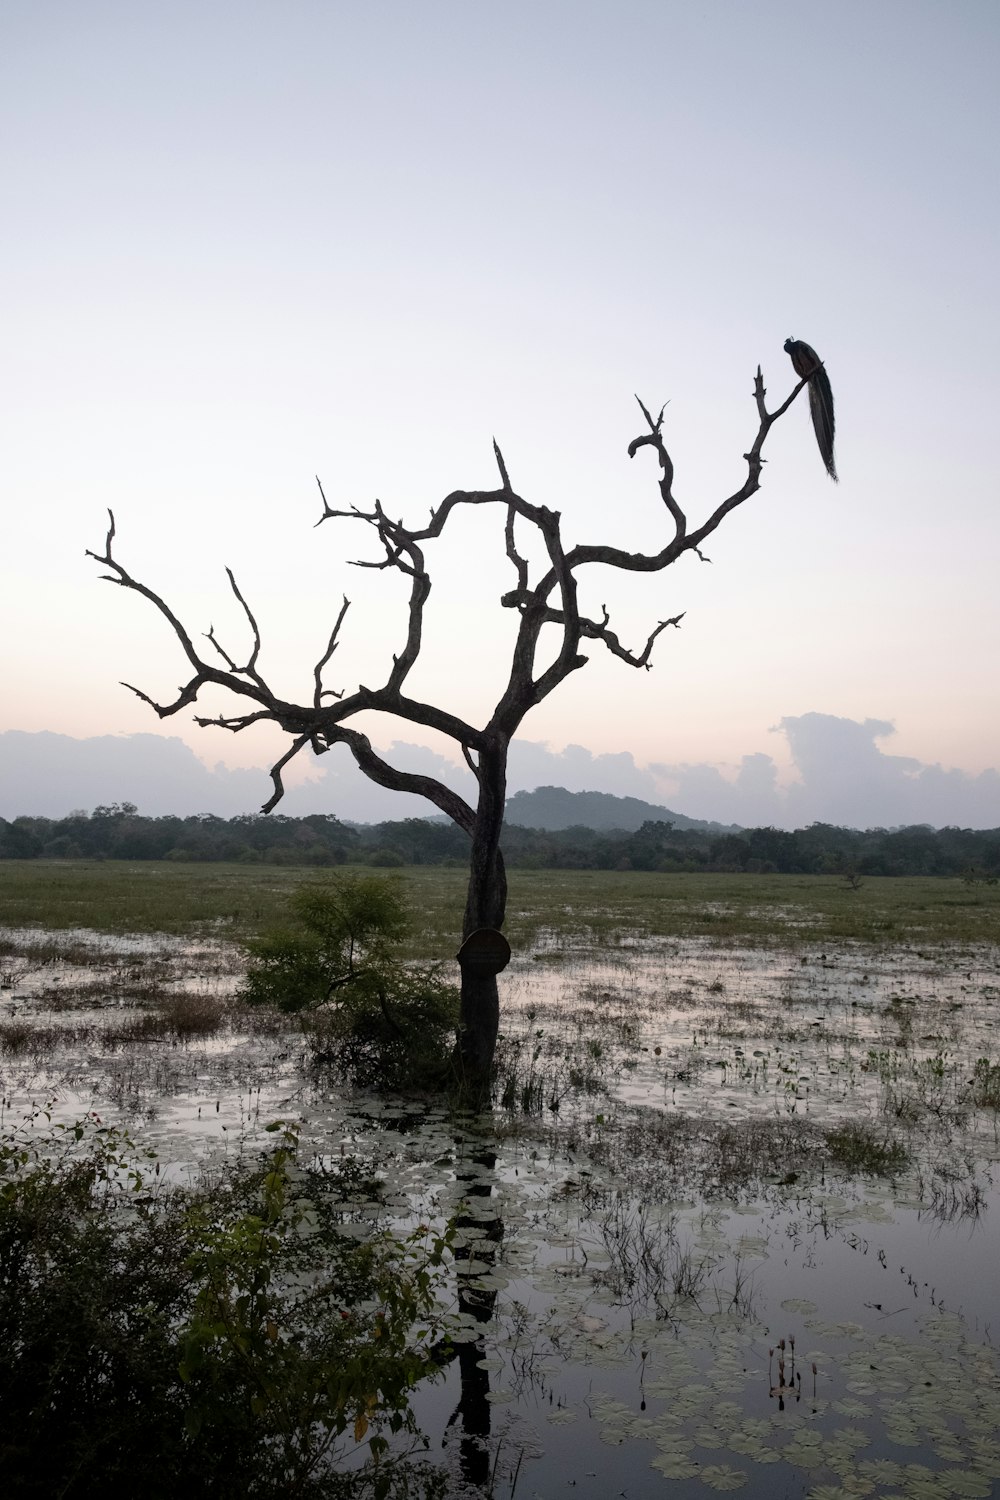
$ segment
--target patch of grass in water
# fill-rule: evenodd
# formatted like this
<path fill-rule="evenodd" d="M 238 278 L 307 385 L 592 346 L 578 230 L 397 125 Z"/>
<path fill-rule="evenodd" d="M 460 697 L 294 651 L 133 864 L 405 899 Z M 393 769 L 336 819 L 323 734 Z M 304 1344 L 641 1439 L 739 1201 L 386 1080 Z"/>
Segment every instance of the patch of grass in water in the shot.
<path fill-rule="evenodd" d="M 594 1161 L 606 1171 L 613 1182 L 625 1183 L 642 1198 L 664 1202 L 695 1194 L 709 1201 L 722 1197 L 736 1199 L 763 1194 L 765 1184 L 789 1185 L 819 1163 L 823 1141 L 807 1122 L 769 1116 L 757 1116 L 722 1124 L 689 1115 L 639 1108 L 608 1127 L 584 1132 L 580 1144 Z"/>
<path fill-rule="evenodd" d="M 827 1150 L 832 1161 L 852 1175 L 867 1176 L 893 1176 L 903 1170 L 910 1162 L 910 1153 L 902 1143 L 874 1127 L 871 1123 L 862 1121 L 848 1121 L 825 1132 Z"/>
<path fill-rule="evenodd" d="M 153 1009 L 129 1015 L 107 1029 L 106 1036 L 109 1041 L 122 1043 L 160 1040 L 168 1038 L 184 1041 L 216 1034 L 226 1022 L 226 1008 L 213 997 L 184 993 L 165 997 Z"/>
<path fill-rule="evenodd" d="M 972 1096 L 977 1107 L 1000 1110 L 1000 1063 L 991 1063 L 988 1058 L 978 1058 L 975 1064 L 972 1082 Z"/>
<path fill-rule="evenodd" d="M 0 1021 L 0 1052 L 16 1055 L 28 1052 L 37 1045 L 36 1040 L 37 1031 L 33 1022 L 24 1019 L 13 1018 Z"/>

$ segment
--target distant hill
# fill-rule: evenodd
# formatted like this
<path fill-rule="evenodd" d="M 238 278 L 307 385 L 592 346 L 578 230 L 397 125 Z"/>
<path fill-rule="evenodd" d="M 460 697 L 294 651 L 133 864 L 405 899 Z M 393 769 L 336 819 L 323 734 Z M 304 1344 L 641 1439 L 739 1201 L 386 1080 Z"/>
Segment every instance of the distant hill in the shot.
<path fill-rule="evenodd" d="M 634 832 L 648 821 L 670 822 L 677 830 L 692 830 L 716 834 L 738 831 L 738 825 L 728 825 L 690 818 L 666 808 L 631 796 L 622 797 L 595 791 L 573 793 L 561 787 L 543 786 L 531 792 L 521 791 L 509 798 L 506 805 L 506 817 L 509 824 L 553 832 L 584 826 L 596 831 L 620 830 Z"/>

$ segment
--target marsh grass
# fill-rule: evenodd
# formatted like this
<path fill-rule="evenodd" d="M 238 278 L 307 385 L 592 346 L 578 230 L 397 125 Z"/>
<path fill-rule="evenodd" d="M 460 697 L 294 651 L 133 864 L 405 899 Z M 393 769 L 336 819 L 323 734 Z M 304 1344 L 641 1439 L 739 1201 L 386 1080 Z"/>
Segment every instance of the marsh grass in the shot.
<path fill-rule="evenodd" d="M 697 1301 L 711 1283 L 716 1266 L 715 1259 L 693 1247 L 677 1213 L 658 1214 L 648 1202 L 637 1202 L 616 1194 L 596 1223 L 597 1237 L 609 1261 L 608 1269 L 595 1275 L 595 1283 L 606 1287 L 615 1301 L 628 1306 L 633 1317 L 650 1306 L 660 1320 L 672 1319 L 679 1313 L 679 1304 Z"/>
<path fill-rule="evenodd" d="M 228 1021 L 227 1005 L 216 997 L 182 992 L 158 996 L 156 1004 L 146 1010 L 126 1006 L 84 1019 L 53 1021 L 28 1013 L 0 1019 L 0 1051 L 12 1055 L 30 1053 L 41 1058 L 52 1058 L 57 1052 L 97 1045 L 112 1048 L 139 1043 L 172 1040 L 183 1042 L 217 1034 Z M 61 1007 L 52 1009 L 58 1015 Z"/>
<path fill-rule="evenodd" d="M 676 935 L 709 937 L 715 942 L 800 948 L 836 939 L 879 944 L 996 943 L 1000 937 L 1000 887 L 967 886 L 958 878 L 866 877 L 862 890 L 848 890 L 836 876 L 714 875 L 627 872 L 512 870 L 506 930 L 516 952 L 535 947 L 549 959 L 568 945 L 608 948 Z M 290 893 L 303 882 L 325 879 L 315 868 L 45 860 L 0 862 L 0 891 L 5 923 L 11 927 L 84 928 L 104 933 L 162 933 L 217 936 L 241 942 L 277 922 Z M 406 956 L 439 958 L 455 951 L 465 897 L 465 870 L 423 866 L 404 869 L 407 896 L 417 918 Z"/>
<path fill-rule="evenodd" d="M 993 1062 L 984 1057 L 976 1060 L 971 1086 L 973 1099 L 977 1107 L 996 1111 L 1000 1111 L 1000 1063 Z"/>
<path fill-rule="evenodd" d="M 883 1117 L 902 1126 L 919 1127 L 930 1122 L 949 1130 L 961 1129 L 967 1121 L 970 1105 L 977 1102 L 974 1076 L 971 1087 L 966 1070 L 956 1055 L 937 1053 L 922 1057 L 913 1055 L 908 1042 L 897 1043 L 895 1052 L 869 1053 L 869 1057 L 877 1057 L 881 1087 L 880 1107 Z"/>
<path fill-rule="evenodd" d="M 226 1004 L 215 997 L 198 994 L 180 993 L 163 996 L 155 1007 L 124 1018 L 119 1022 L 109 1023 L 104 1034 L 111 1043 L 122 1043 L 175 1039 L 181 1042 L 215 1035 L 226 1025 L 228 1018 Z"/>
<path fill-rule="evenodd" d="M 36 1027 L 34 1023 L 23 1018 L 13 1018 L 0 1021 L 0 1051 L 12 1055 L 18 1055 L 31 1051 L 36 1045 Z"/>
<path fill-rule="evenodd" d="M 967 1158 L 952 1162 L 940 1162 L 928 1173 L 920 1172 L 918 1179 L 918 1190 L 921 1200 L 939 1223 L 975 1223 L 988 1207 L 987 1199 L 977 1175 L 976 1162 Z"/>
<path fill-rule="evenodd" d="M 578 1105 L 582 1095 L 607 1095 L 607 1082 L 599 1066 L 600 1059 L 591 1052 L 589 1056 L 570 1049 L 555 1035 L 547 1038 L 543 1029 L 523 1035 L 501 1037 L 495 1058 L 493 1092 L 499 1108 L 511 1117 L 522 1116 L 537 1120 L 559 1115 Z"/>
<path fill-rule="evenodd" d="M 39 930 L 29 943 L 11 944 L 7 934 L 2 936 L 9 952 L 31 950 L 42 956 L 50 939 L 44 935 L 59 929 L 80 929 L 105 935 L 160 934 L 241 943 L 282 922 L 290 895 L 305 882 L 322 883 L 325 875 L 314 867 L 253 868 L 239 865 L 153 862 L 75 861 L 0 861 L 0 900 L 5 928 Z M 410 957 L 435 956 L 455 951 L 465 899 L 464 873 L 442 868 L 416 867 L 405 872 L 407 894 L 417 918 Z M 94 949 L 87 944 L 79 956 L 82 963 Z M 50 956 L 65 959 L 64 947 Z M 367 867 L 352 872 L 370 876 Z"/>
<path fill-rule="evenodd" d="M 54 1011 L 86 1010 L 129 1005 L 146 1006 L 161 1002 L 167 997 L 166 982 L 171 977 L 165 966 L 160 972 L 129 972 L 113 969 L 95 976 L 81 979 L 71 976 L 67 982 L 58 982 L 43 988 L 46 1006 Z"/>
<path fill-rule="evenodd" d="M 848 1121 L 825 1132 L 827 1150 L 832 1161 L 851 1175 L 895 1176 L 909 1164 L 912 1155 L 905 1144 L 868 1122 L 862 1121 Z"/>
<path fill-rule="evenodd" d="M 628 989 L 618 994 L 594 983 L 577 988 L 571 1013 L 556 1003 L 529 1007 L 511 1018 L 500 1034 L 494 1068 L 494 1100 L 508 1116 L 575 1118 L 581 1110 L 590 1114 L 594 1100 L 609 1100 L 621 1075 L 637 1065 L 639 1054 L 648 1050 L 642 1046 L 643 1026 L 649 1012 L 649 1003 Z"/>
<path fill-rule="evenodd" d="M 626 1182 L 642 1201 L 671 1202 L 697 1196 L 708 1202 L 721 1198 L 737 1201 L 765 1196 L 776 1187 L 789 1187 L 804 1173 L 820 1169 L 827 1155 L 822 1130 L 800 1119 L 767 1116 L 717 1123 L 690 1115 L 639 1108 L 619 1120 L 613 1129 L 595 1125 L 582 1127 L 580 1145 L 605 1174 L 603 1181 Z M 591 1212 L 605 1190 L 597 1180 L 585 1184 L 583 1198 Z"/>

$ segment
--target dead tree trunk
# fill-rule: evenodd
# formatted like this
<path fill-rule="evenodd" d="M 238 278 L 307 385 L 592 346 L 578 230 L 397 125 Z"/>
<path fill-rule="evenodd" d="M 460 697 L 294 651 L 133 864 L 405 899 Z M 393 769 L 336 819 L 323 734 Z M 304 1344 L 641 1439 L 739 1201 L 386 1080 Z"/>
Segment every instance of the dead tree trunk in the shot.
<path fill-rule="evenodd" d="M 506 874 L 500 846 L 506 799 L 507 742 L 501 742 L 481 752 L 475 766 L 479 787 L 478 800 L 471 841 L 469 882 L 462 938 L 484 929 L 501 930 L 505 917 L 507 890 Z M 461 973 L 461 995 L 459 1053 L 462 1075 L 473 1091 L 481 1091 L 491 1072 L 499 1026 L 499 1001 L 497 975 L 463 965 Z"/>
<path fill-rule="evenodd" d="M 577 574 L 596 565 L 627 573 L 660 573 L 688 552 L 706 561 L 701 546 L 727 516 L 760 488 L 761 450 L 770 429 L 809 381 L 802 379 L 775 412 L 767 412 L 760 368 L 753 387 L 759 428 L 745 459 L 747 470 L 743 483 L 692 530 L 673 492 L 674 469 L 662 433 L 664 410 L 655 419 L 640 401 L 646 428 L 629 446 L 630 458 L 643 446 L 652 447 L 660 463 L 659 493 L 667 518 L 667 537 L 658 553 L 632 553 L 607 544 L 563 546 L 560 513 L 529 503 L 513 490 L 500 449 L 493 444 L 502 487 L 493 491 L 451 492 L 421 529 L 391 519 L 377 500 L 372 510 L 333 510 L 319 485 L 324 509 L 319 522 L 349 520 L 363 523 L 377 537 L 382 556 L 355 565 L 396 572 L 410 582 L 405 638 L 382 686 L 340 693 L 323 686 L 323 674 L 337 648 L 349 602 L 345 596 L 328 641 L 313 670 L 314 690 L 311 703 L 294 703 L 279 697 L 260 671 L 261 634 L 253 614 L 229 569 L 229 584 L 246 617 L 251 648 L 240 666 L 211 631 L 206 634 L 214 655 L 207 661 L 162 596 L 129 574 L 113 555 L 115 523 L 112 513 L 103 554 L 87 553 L 107 569 L 106 580 L 144 595 L 170 624 L 193 674 L 174 701 L 161 705 L 139 688 L 130 688 L 163 719 L 196 702 L 204 687 L 223 687 L 249 710 L 195 721 L 239 732 L 264 720 L 278 724 L 291 738 L 291 746 L 270 771 L 274 790 L 261 811 L 270 812 L 283 795 L 282 770 L 307 745 L 317 754 L 344 743 L 365 775 L 384 787 L 422 795 L 456 822 L 470 837 L 470 876 L 462 936 L 504 925 L 506 880 L 500 844 L 504 815 L 508 747 L 527 713 L 589 659 L 580 647 L 593 641 L 630 666 L 648 670 L 654 641 L 668 626 L 679 627 L 682 613 L 660 621 L 635 654 L 621 643 L 603 606 L 599 618 L 579 611 Z M 515 584 L 499 601 L 518 615 L 519 622 L 506 685 L 488 722 L 480 728 L 439 706 L 408 696 L 404 687 L 421 650 L 424 610 L 432 588 L 423 546 L 439 538 L 453 513 L 468 506 L 499 507 L 504 517 L 504 546 Z M 478 782 L 476 807 L 433 777 L 404 772 L 391 765 L 350 722 L 358 713 L 375 710 L 448 736 L 456 743 Z M 488 1087 L 500 1019 L 496 976 L 463 968 L 459 1051 L 467 1087 L 478 1098 Z M 517 545 L 516 529 L 532 529 L 548 560 L 535 581 Z M 544 662 L 537 661 L 543 631 L 551 647 Z"/>

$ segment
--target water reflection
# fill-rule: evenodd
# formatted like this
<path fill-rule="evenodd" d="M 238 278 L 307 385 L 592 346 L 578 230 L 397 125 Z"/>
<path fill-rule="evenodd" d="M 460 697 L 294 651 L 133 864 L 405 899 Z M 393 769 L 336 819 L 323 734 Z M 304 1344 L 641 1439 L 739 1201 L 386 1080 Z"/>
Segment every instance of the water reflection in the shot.
<path fill-rule="evenodd" d="M 486 1489 L 490 1478 L 490 1445 L 492 1410 L 490 1400 L 490 1370 L 485 1366 L 486 1348 L 483 1336 L 453 1343 L 452 1350 L 460 1371 L 460 1398 L 446 1425 L 446 1436 L 456 1425 L 461 1435 L 459 1446 L 461 1477 L 466 1483 Z M 485 1332 L 493 1320 L 497 1296 L 497 1285 L 483 1285 L 482 1276 L 494 1272 L 504 1230 L 499 1212 L 491 1214 L 460 1212 L 455 1222 L 460 1238 L 455 1250 L 458 1307 L 460 1314 Z M 497 1152 L 483 1142 L 456 1173 L 456 1190 L 461 1199 L 477 1204 L 489 1203 L 493 1197 Z"/>

